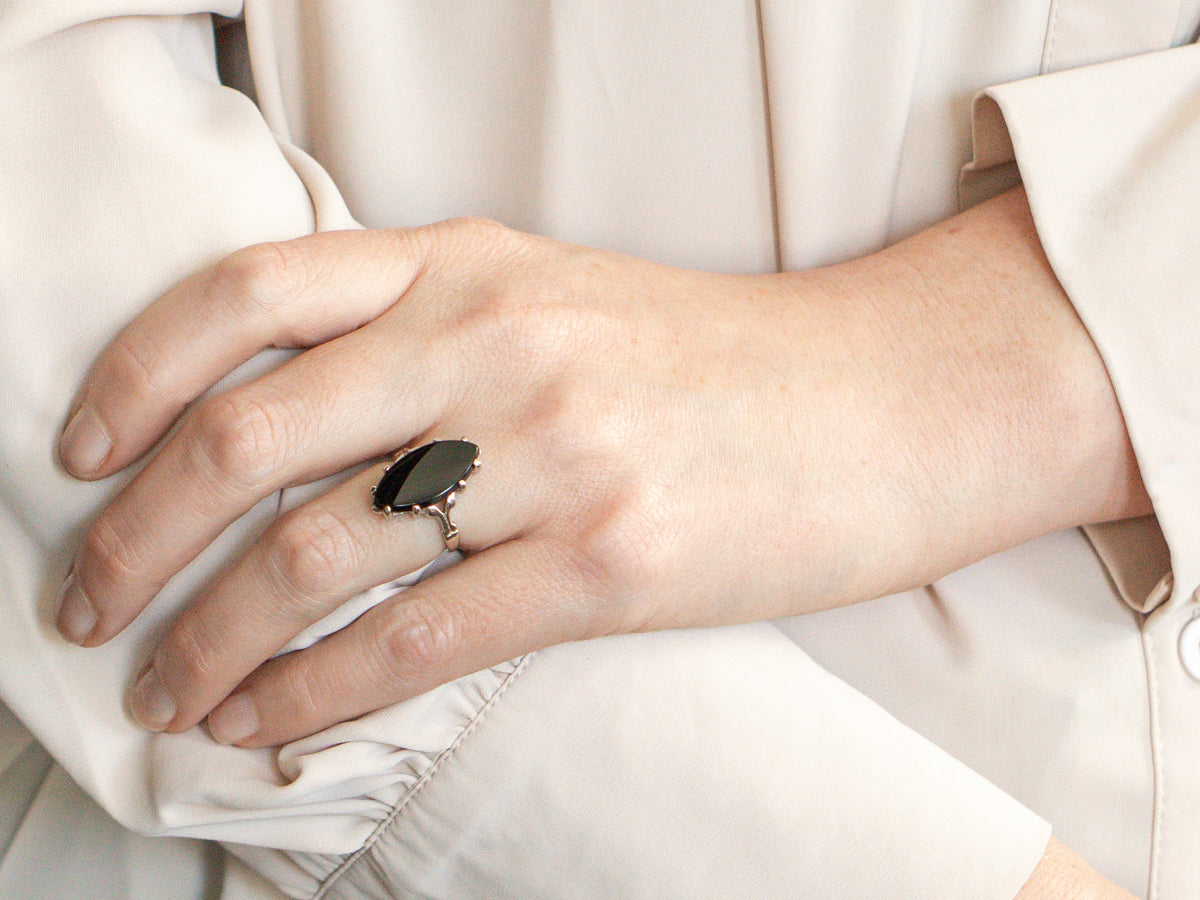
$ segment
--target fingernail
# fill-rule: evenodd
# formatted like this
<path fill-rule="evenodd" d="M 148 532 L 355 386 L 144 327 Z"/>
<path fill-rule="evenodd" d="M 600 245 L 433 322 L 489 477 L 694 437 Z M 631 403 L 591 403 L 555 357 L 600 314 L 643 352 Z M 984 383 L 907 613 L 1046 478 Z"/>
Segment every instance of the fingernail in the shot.
<path fill-rule="evenodd" d="M 130 710 L 141 725 L 150 730 L 160 731 L 166 728 L 174 718 L 176 713 L 175 703 L 163 686 L 153 665 L 138 680 L 129 695 Z"/>
<path fill-rule="evenodd" d="M 60 440 L 60 457 L 65 467 L 74 474 L 90 474 L 99 468 L 111 453 L 112 441 L 102 421 L 89 406 L 85 405 L 77 411 L 68 424 Z"/>
<path fill-rule="evenodd" d="M 259 730 L 259 720 L 254 703 L 245 692 L 231 696 L 208 716 L 209 731 L 215 741 L 224 744 L 233 744 L 248 738 Z"/>
<path fill-rule="evenodd" d="M 92 632 L 98 620 L 97 612 L 79 584 L 73 572 L 68 577 L 57 599 L 55 618 L 58 629 L 66 639 L 76 644 L 82 644 Z"/>

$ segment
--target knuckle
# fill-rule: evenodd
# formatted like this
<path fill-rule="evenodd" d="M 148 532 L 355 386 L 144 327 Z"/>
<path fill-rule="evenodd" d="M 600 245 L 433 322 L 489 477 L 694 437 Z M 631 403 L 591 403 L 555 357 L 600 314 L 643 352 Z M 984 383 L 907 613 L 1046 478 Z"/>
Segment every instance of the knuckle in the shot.
<path fill-rule="evenodd" d="M 530 237 L 490 219 L 481 217 L 460 217 L 436 223 L 426 230 L 430 248 L 437 256 L 444 258 L 466 257 L 470 259 L 473 268 L 477 271 L 488 269 L 489 263 L 499 266 L 502 262 L 510 265 L 514 258 L 532 245 Z"/>
<path fill-rule="evenodd" d="M 465 216 L 447 220 L 436 225 L 437 232 L 447 238 L 479 246 L 508 240 L 517 233 L 496 221 L 486 217 L 476 216 Z"/>
<path fill-rule="evenodd" d="M 89 575 L 108 588 L 130 582 L 145 570 L 144 562 L 127 533 L 118 528 L 106 517 L 102 516 L 90 526 L 83 539 L 83 557 Z"/>
<path fill-rule="evenodd" d="M 540 398 L 532 432 L 539 454 L 551 471 L 567 470 L 576 471 L 583 465 L 608 471 L 617 461 L 635 456 L 639 440 L 635 419 L 628 406 L 617 398 L 571 379 L 560 380 Z"/>
<path fill-rule="evenodd" d="M 357 536 L 341 517 L 326 510 L 313 513 L 296 513 L 286 518 L 277 526 L 270 544 L 270 555 L 273 567 L 289 596 L 321 598 L 344 592 L 362 563 L 363 550 Z"/>
<path fill-rule="evenodd" d="M 128 335 L 117 340 L 112 346 L 108 360 L 106 379 L 112 381 L 112 392 L 139 398 L 148 398 L 164 393 L 165 378 L 163 371 L 166 361 L 165 351 L 147 335 L 136 336 Z"/>
<path fill-rule="evenodd" d="M 226 257 L 216 265 L 213 271 L 213 286 L 217 295 L 233 307 L 239 315 L 271 315 L 302 289 L 309 277 L 309 264 L 306 256 L 293 242 L 266 242 L 241 249 Z"/>
<path fill-rule="evenodd" d="M 195 415 L 194 434 L 196 445 L 211 470 L 225 483 L 244 488 L 260 486 L 284 463 L 290 446 L 294 443 L 294 428 L 280 405 L 265 402 L 245 391 L 234 391 L 214 398 L 202 406 Z"/>
<path fill-rule="evenodd" d="M 590 588 L 588 592 L 594 596 L 620 598 L 644 592 L 662 581 L 672 541 L 670 517 L 654 492 L 640 487 L 628 491 L 605 510 L 576 540 L 574 550 L 576 569 Z"/>
<path fill-rule="evenodd" d="M 439 671 L 453 660 L 462 642 L 464 630 L 457 617 L 444 606 L 422 599 L 415 599 L 399 603 L 380 636 L 380 667 L 388 677 L 402 681 L 414 680 L 432 671 Z"/>
<path fill-rule="evenodd" d="M 576 396 L 572 409 L 570 419 L 576 444 L 587 458 L 612 460 L 624 458 L 636 448 L 638 440 L 634 417 L 626 405 L 611 399 L 607 402 L 602 398 L 589 393 Z"/>
<path fill-rule="evenodd" d="M 574 319 L 563 305 L 541 301 L 531 289 L 520 283 L 505 282 L 483 288 L 477 308 L 463 318 L 464 335 L 472 352 L 500 361 L 514 372 L 531 373 L 562 369 L 566 363 L 575 358 L 578 342 Z"/>
<path fill-rule="evenodd" d="M 212 642 L 204 639 L 203 633 L 186 621 L 181 621 L 167 635 L 156 654 L 156 669 L 172 683 L 190 691 L 212 679 L 220 670 L 220 652 Z"/>
<path fill-rule="evenodd" d="M 306 726 L 323 721 L 328 698 L 347 696 L 343 689 L 332 690 L 335 686 L 328 682 L 328 674 L 306 663 L 305 654 L 296 654 L 289 659 L 289 664 L 278 669 L 281 683 L 272 685 L 269 701 L 273 716 L 298 726 Z"/>

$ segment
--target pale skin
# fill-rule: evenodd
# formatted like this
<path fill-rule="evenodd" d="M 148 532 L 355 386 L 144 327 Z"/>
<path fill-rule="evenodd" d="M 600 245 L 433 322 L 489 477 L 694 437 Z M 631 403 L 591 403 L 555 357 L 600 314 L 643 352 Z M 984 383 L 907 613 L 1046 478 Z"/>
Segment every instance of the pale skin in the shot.
<path fill-rule="evenodd" d="M 919 586 L 991 553 L 1062 528 L 1145 513 L 1150 507 L 1104 365 L 1043 256 L 1023 193 L 1018 189 L 877 254 L 827 269 L 767 276 L 735 276 L 686 271 L 512 232 L 491 223 L 462 220 L 421 229 L 327 234 L 243 250 L 162 296 L 101 354 L 77 399 L 60 447 L 64 467 L 80 478 L 104 478 L 143 456 L 181 415 L 181 427 L 88 529 L 58 612 L 59 630 L 84 647 L 102 644 L 127 625 L 167 581 L 255 502 L 288 485 L 311 481 L 435 437 L 469 437 L 484 455 L 454 510 L 467 560 L 387 602 L 308 650 L 270 660 L 289 639 L 357 592 L 417 568 L 437 555 L 443 542 L 433 519 L 367 513 L 381 461 L 280 519 L 189 606 L 157 648 L 129 698 L 131 712 L 149 729 L 179 732 L 206 721 L 215 740 L 253 748 L 279 744 L 548 644 L 628 631 L 732 623 L 808 612 Z M 1054 841 L 1021 897 L 1126 897 Z M 192 402 L 244 360 L 268 346 L 311 348 L 269 375 L 217 397 Z"/>

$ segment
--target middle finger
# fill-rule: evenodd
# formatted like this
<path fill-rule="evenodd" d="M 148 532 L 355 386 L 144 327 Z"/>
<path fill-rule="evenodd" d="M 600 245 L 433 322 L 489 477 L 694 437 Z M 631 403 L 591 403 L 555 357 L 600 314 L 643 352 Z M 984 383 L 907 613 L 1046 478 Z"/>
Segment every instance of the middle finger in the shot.
<path fill-rule="evenodd" d="M 386 330 L 373 324 L 305 353 L 258 380 L 208 400 L 185 418 L 180 428 L 91 525 L 84 539 L 59 619 L 69 638 L 88 647 L 101 644 L 123 629 L 176 573 L 188 564 L 232 522 L 259 501 L 285 486 L 316 480 L 391 451 L 439 420 L 457 377 L 420 378 L 428 350 L 416 330 Z M 417 377 L 398 379 L 377 361 L 400 353 Z M 83 603 L 91 615 L 76 616 L 70 606 Z M 90 620 L 91 626 L 71 634 L 71 624 Z"/>

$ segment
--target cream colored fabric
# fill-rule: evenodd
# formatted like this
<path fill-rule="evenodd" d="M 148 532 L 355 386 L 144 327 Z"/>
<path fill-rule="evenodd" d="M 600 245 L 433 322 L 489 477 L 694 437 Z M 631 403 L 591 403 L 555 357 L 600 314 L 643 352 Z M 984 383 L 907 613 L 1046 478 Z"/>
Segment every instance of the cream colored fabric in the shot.
<path fill-rule="evenodd" d="M 259 107 L 217 84 L 207 11 L 237 15 L 239 3 L 11 1 L 0 6 L 0 334 L 0 601 L 0 696 L 81 786 L 122 823 L 140 831 L 221 839 L 249 868 L 227 857 L 225 896 L 677 896 L 1012 897 L 1036 862 L 1047 835 L 1039 814 L 1102 871 L 1135 891 L 1165 898 L 1200 896 L 1194 766 L 1200 687 L 1181 667 L 1177 643 L 1200 579 L 1200 406 L 1194 235 L 1200 70 L 1195 48 L 1155 53 L 1195 32 L 1198 4 L 1099 0 L 700 3 L 491 2 L 484 4 L 252 2 L 245 11 Z M 49 448 L 73 389 L 91 357 L 123 322 L 173 281 L 240 245 L 321 228 L 418 223 L 461 213 L 487 214 L 524 228 L 685 265 L 739 271 L 808 267 L 870 251 L 954 211 L 959 167 L 971 157 L 971 99 L 980 88 L 1086 64 L 1085 68 L 993 88 L 975 109 L 975 155 L 963 193 L 993 192 L 1021 171 L 1049 257 L 1110 365 L 1169 547 L 1177 589 L 1142 628 L 1081 534 L 1055 535 L 974 566 L 929 590 L 774 626 L 648 635 L 550 649 L 271 753 L 218 748 L 201 733 L 148 737 L 127 721 L 120 697 L 158 632 L 204 578 L 303 490 L 260 505 L 173 583 L 129 632 L 101 651 L 71 649 L 51 632 L 48 611 L 83 522 L 119 485 L 79 485 L 55 470 Z M 3 729 L 13 795 L 8 896 L 47 896 L 32 865 L 45 825 L 86 806 L 40 758 L 22 728 Z M 138 852 L 82 863 L 134 884 L 154 865 L 186 893 L 214 883 L 198 845 L 129 841 Z M 950 752 L 946 755 L 813 664 L 808 654 Z"/>
<path fill-rule="evenodd" d="M 1200 740 L 1200 671 L 1188 672 L 1179 660 L 1199 638 L 1185 627 L 1200 614 L 1200 413 L 1196 401 L 1200 380 L 1196 349 L 1200 344 L 1200 306 L 1194 236 L 1200 191 L 1200 45 L 1166 51 L 995 88 L 982 103 L 994 103 L 1002 113 L 1047 255 L 1104 357 L 1123 408 L 1144 480 L 1170 551 L 1173 577 L 1139 607 L 1151 611 L 1143 629 L 1149 689 L 1151 745 L 1154 753 L 1155 809 L 1149 893 L 1153 896 L 1182 897 L 1200 894 L 1200 869 L 1193 858 L 1200 838 L 1200 785 L 1189 757 Z M 1144 323 L 1147 315 L 1176 323 L 1174 336 L 1150 338 Z"/>

